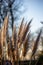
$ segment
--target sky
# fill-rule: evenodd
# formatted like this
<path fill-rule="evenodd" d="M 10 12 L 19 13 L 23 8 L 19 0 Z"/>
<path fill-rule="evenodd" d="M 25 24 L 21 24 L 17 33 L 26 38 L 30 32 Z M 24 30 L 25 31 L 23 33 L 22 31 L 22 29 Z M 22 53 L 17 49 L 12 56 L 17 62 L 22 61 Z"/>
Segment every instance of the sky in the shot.
<path fill-rule="evenodd" d="M 23 5 L 22 10 L 24 7 L 25 10 L 23 14 L 22 15 L 25 19 L 26 20 L 28 21 L 33 18 L 33 20 L 31 24 L 31 32 L 35 32 L 36 31 L 41 27 L 42 27 L 42 24 L 39 22 L 43 21 L 43 0 L 23 0 Z"/>

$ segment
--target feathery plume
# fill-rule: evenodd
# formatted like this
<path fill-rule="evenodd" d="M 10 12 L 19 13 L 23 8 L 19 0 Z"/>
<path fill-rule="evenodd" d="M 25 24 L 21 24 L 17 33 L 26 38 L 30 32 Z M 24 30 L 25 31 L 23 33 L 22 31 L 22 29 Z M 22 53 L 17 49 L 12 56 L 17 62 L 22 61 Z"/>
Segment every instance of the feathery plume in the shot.
<path fill-rule="evenodd" d="M 23 56 L 25 57 L 28 51 L 29 47 L 29 42 L 28 42 L 30 39 L 30 34 L 29 32 L 25 39 L 23 43 L 24 43 L 23 46 L 24 44 Z"/>
<path fill-rule="evenodd" d="M 21 45 L 23 41 L 24 41 L 27 34 L 30 28 L 30 23 L 32 22 L 32 18 L 26 26 L 24 24 L 24 27 L 22 31 L 23 31 L 21 34 L 20 39 L 20 44 L 21 42 L 20 46 Z"/>
<path fill-rule="evenodd" d="M 31 58 L 29 65 L 31 65 L 32 57 L 34 56 L 37 49 L 39 40 L 42 32 L 42 30 L 40 30 L 40 33 L 38 35 L 33 48 Z"/>
<path fill-rule="evenodd" d="M 39 42 L 42 31 L 41 29 L 40 32 L 35 42 L 32 52 L 32 57 L 34 55 L 36 51 L 38 46 L 38 42 Z"/>
<path fill-rule="evenodd" d="M 1 41 L 2 45 L 6 45 L 4 44 L 6 39 L 8 27 L 8 17 L 5 17 L 4 23 L 1 30 L 2 31 L 1 36 L 2 43 Z"/>
<path fill-rule="evenodd" d="M 19 36 L 21 32 L 23 27 L 24 18 L 23 17 L 19 30 L 18 34 Z"/>

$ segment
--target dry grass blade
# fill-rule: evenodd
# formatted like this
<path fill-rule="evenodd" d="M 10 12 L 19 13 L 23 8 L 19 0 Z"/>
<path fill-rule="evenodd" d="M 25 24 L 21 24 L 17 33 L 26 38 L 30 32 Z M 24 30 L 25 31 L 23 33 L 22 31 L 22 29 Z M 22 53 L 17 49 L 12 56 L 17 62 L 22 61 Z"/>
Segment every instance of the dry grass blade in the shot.
<path fill-rule="evenodd" d="M 18 34 L 19 36 L 21 32 L 23 27 L 24 18 L 23 17 L 19 30 Z"/>
<path fill-rule="evenodd" d="M 2 54 L 5 60 L 6 59 L 8 58 L 7 47 L 7 43 L 6 42 L 7 36 L 8 24 L 8 17 L 9 16 L 5 17 L 3 27 L 2 25 L 1 32 L 1 40 L 2 50 Z M 5 58 L 4 56 L 5 53 Z M 4 52 L 5 51 L 7 52 Z M 7 54 L 7 55 L 6 56 L 6 54 Z"/>
<path fill-rule="evenodd" d="M 27 25 L 26 23 L 22 29 L 22 31 L 20 35 L 20 47 L 21 45 L 25 39 L 26 36 L 30 28 L 30 25 L 32 21 L 32 18 Z"/>
<path fill-rule="evenodd" d="M 8 46 L 8 58 L 9 56 L 11 61 L 11 59 L 12 53 L 10 41 L 9 39 Z"/>
<path fill-rule="evenodd" d="M 19 29 L 17 38 L 18 48 L 19 48 L 21 44 L 19 43 L 20 41 L 21 35 L 23 28 L 23 26 L 24 18 L 23 18 Z"/>
<path fill-rule="evenodd" d="M 16 29 L 16 25 L 13 29 L 12 40 L 12 50 L 13 56 L 13 60 L 15 60 L 16 55 L 15 51 L 16 53 L 17 42 L 16 44 L 17 40 L 17 36 Z"/>
<path fill-rule="evenodd" d="M 13 29 L 12 40 L 12 44 L 13 48 L 16 47 L 16 42 L 17 38 L 16 27 L 15 25 Z"/>
<path fill-rule="evenodd" d="M 38 42 L 39 42 L 42 31 L 41 29 L 40 32 L 38 35 L 33 48 L 31 58 L 29 65 L 31 65 L 31 62 L 32 58 L 34 55 L 36 51 L 38 46 Z"/>
<path fill-rule="evenodd" d="M 4 21 L 3 28 L 2 26 L 1 32 L 2 30 L 1 37 L 1 41 L 2 39 L 1 43 L 4 45 L 6 44 L 4 44 L 6 39 L 8 27 L 8 17 L 6 17 Z"/>
<path fill-rule="evenodd" d="M 23 25 L 22 30 L 18 38 L 18 47 L 19 49 L 23 41 L 22 40 L 23 35 L 26 27 L 27 26 Z"/>
<path fill-rule="evenodd" d="M 29 42 L 28 42 L 30 39 L 30 34 L 29 32 L 25 39 L 23 43 L 24 43 L 23 46 L 24 44 L 23 56 L 25 57 L 28 51 L 29 47 Z"/>
<path fill-rule="evenodd" d="M 30 28 L 30 25 L 32 21 L 32 18 L 27 25 L 25 29 L 21 40 L 24 41 L 25 38 Z"/>
<path fill-rule="evenodd" d="M 35 42 L 32 52 L 32 57 L 34 55 L 36 51 L 38 46 L 38 42 L 39 42 L 42 31 L 41 29 L 40 32 Z"/>

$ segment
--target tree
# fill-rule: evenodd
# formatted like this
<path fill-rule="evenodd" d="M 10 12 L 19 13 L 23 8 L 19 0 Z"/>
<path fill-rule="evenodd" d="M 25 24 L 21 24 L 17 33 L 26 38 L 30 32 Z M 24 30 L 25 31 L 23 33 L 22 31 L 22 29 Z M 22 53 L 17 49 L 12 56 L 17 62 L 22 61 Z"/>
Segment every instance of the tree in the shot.
<path fill-rule="evenodd" d="M 5 17 L 6 17 L 7 14 L 9 14 L 9 22 L 12 29 L 13 31 L 14 20 L 15 20 L 19 17 L 15 16 L 19 13 L 19 7 L 21 7 L 21 1 L 19 0 L 1 0 L 0 3 L 0 29 L 1 27 L 3 22 Z M 18 2 L 18 3 L 17 4 L 17 2 Z M 18 13 L 17 14 L 17 12 L 18 12 Z"/>

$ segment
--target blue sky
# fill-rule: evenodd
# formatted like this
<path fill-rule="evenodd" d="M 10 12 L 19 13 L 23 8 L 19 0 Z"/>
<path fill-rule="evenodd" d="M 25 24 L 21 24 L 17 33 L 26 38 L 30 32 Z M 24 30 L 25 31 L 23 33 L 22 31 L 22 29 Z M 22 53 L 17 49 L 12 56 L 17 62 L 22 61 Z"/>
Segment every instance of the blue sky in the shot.
<path fill-rule="evenodd" d="M 36 30 L 42 26 L 43 25 L 39 22 L 43 21 L 43 0 L 23 0 L 23 7 L 25 10 L 25 12 L 21 15 L 26 19 L 24 20 L 28 20 L 29 21 L 32 17 L 33 19 L 31 26 L 31 32 L 35 32 Z"/>

